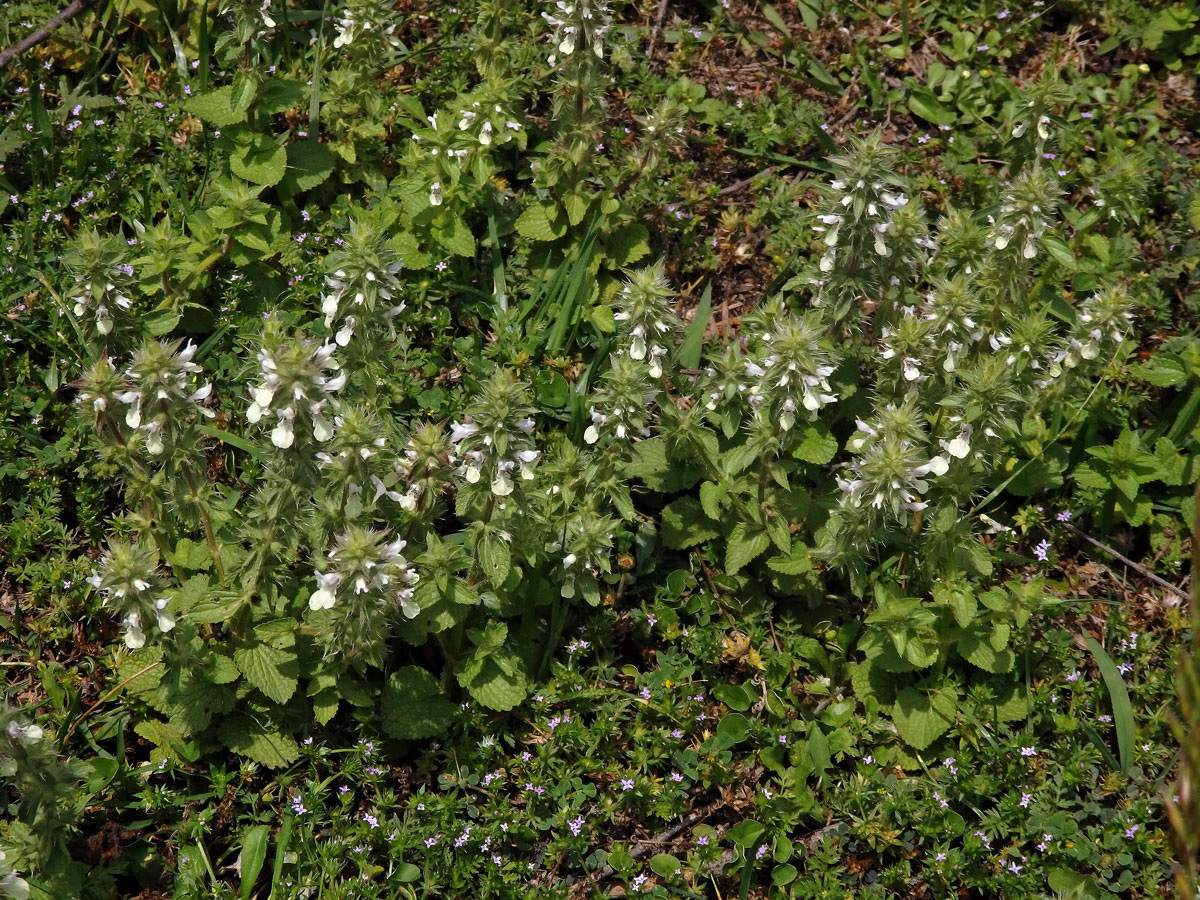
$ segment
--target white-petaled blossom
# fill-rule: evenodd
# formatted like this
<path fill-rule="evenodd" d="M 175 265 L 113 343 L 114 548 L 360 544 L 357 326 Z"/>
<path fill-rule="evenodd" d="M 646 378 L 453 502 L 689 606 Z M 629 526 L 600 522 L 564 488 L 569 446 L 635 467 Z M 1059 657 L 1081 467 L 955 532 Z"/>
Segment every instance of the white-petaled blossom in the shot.
<path fill-rule="evenodd" d="M 812 310 L 799 315 L 791 314 L 777 301 L 772 301 L 748 318 L 751 325 L 751 352 L 742 363 L 752 385 L 749 389 L 749 403 L 786 433 L 800 417 L 812 420 L 821 407 L 837 401 L 828 380 L 836 369 L 834 355 L 827 345 L 820 315 Z"/>
<path fill-rule="evenodd" d="M 997 250 L 1003 251 L 1011 245 L 1019 250 L 1022 258 L 1029 261 L 1036 256 L 1038 244 L 1047 230 L 1056 211 L 1060 191 L 1054 176 L 1048 169 L 1034 168 L 1022 171 L 1009 188 L 1001 203 L 998 215 L 990 217 L 989 243 Z"/>
<path fill-rule="evenodd" d="M 533 441 L 534 410 L 529 401 L 527 386 L 517 380 L 506 370 L 498 370 L 468 407 L 461 421 L 452 422 L 450 438 L 459 464 L 455 474 L 469 485 L 488 484 L 493 495 L 503 497 L 512 494 L 518 482 L 534 479 L 533 467 L 540 455 Z"/>
<path fill-rule="evenodd" d="M 158 553 L 154 548 L 139 543 L 111 542 L 95 572 L 86 580 L 103 596 L 103 603 L 113 608 L 120 616 L 125 630 L 124 639 L 129 649 L 139 649 L 145 645 L 148 634 L 170 632 L 176 625 L 175 615 L 167 609 L 168 599 L 162 592 L 162 579 L 157 566 Z"/>
<path fill-rule="evenodd" d="M 380 220 L 364 215 L 352 219 L 347 233 L 340 247 L 325 258 L 327 273 L 321 306 L 326 328 L 335 329 L 335 342 L 342 347 L 347 346 L 357 331 L 365 330 L 370 334 L 393 337 L 395 332 L 392 320 L 406 308 L 400 297 L 400 283 L 397 275 L 403 264 L 398 252 L 389 244 L 387 231 Z"/>
<path fill-rule="evenodd" d="M 1052 363 L 1068 368 L 1074 368 L 1083 360 L 1095 360 L 1104 348 L 1112 349 L 1126 336 L 1133 318 L 1131 298 L 1125 288 L 1117 286 L 1101 290 L 1081 303 L 1077 313 L 1075 326 L 1068 337 L 1066 346 L 1052 357 Z"/>
<path fill-rule="evenodd" d="M 337 32 L 332 43 L 335 48 L 350 48 L 357 57 L 372 57 L 388 50 L 400 49 L 403 45 L 395 33 L 399 20 L 393 4 L 384 0 L 348 0 L 337 20 Z"/>
<path fill-rule="evenodd" d="M 611 360 L 611 368 L 605 374 L 589 408 L 590 423 L 583 434 L 586 444 L 595 444 L 605 435 L 622 442 L 647 437 L 653 408 L 654 389 L 648 378 L 645 367 L 625 354 L 614 355 Z"/>
<path fill-rule="evenodd" d="M 547 0 L 553 11 L 542 11 L 543 18 L 554 30 L 550 40 L 554 50 L 549 57 L 550 65 L 556 65 L 561 58 L 569 58 L 578 50 L 584 53 L 589 52 L 602 59 L 604 55 L 604 37 L 610 26 L 611 20 L 607 4 L 601 0 Z"/>
<path fill-rule="evenodd" d="M 125 261 L 126 244 L 115 236 L 101 236 L 94 228 L 80 232 L 73 240 L 70 248 L 64 255 L 63 260 L 73 280 L 65 292 L 65 298 L 77 318 L 92 318 L 96 333 L 105 337 L 112 333 L 116 319 L 130 310 L 133 303 L 134 268 Z"/>
<path fill-rule="evenodd" d="M 257 353 L 260 374 L 258 382 L 250 387 L 251 403 L 247 411 L 247 420 L 252 423 L 274 420 L 270 437 L 273 445 L 281 450 L 294 446 L 297 431 L 318 441 L 327 441 L 333 436 L 333 428 L 326 411 L 330 397 L 345 385 L 346 373 L 328 374 L 340 368 L 335 358 L 336 345 L 327 342 L 322 344 L 306 338 L 286 338 L 269 320 L 263 346 Z"/>
<path fill-rule="evenodd" d="M 639 362 L 644 362 L 651 378 L 657 379 L 663 376 L 663 363 L 673 347 L 674 338 L 681 328 L 681 322 L 671 307 L 670 301 L 674 296 L 661 262 L 635 271 L 625 270 L 626 281 L 614 302 L 614 318 L 620 325 L 624 344 L 629 357 Z"/>
<path fill-rule="evenodd" d="M 394 621 L 399 617 L 412 619 L 419 614 L 420 609 L 414 599 L 419 573 L 402 554 L 407 542 L 375 530 L 350 525 L 337 539 L 314 574 L 316 587 L 310 595 L 308 604 L 320 625 L 319 639 L 325 644 L 328 652 L 360 652 L 373 659 L 378 658 Z"/>
<path fill-rule="evenodd" d="M 18 876 L 14 870 L 8 865 L 5 853 L 0 849 L 0 894 L 15 900 L 27 900 L 30 896 L 30 886 L 26 880 Z"/>
<path fill-rule="evenodd" d="M 193 413 L 212 418 L 216 413 L 201 405 L 212 393 L 212 382 L 198 383 L 196 376 L 202 372 L 201 367 L 192 361 L 198 346 L 190 342 L 180 348 L 180 342 L 169 344 L 158 341 L 146 341 L 133 355 L 125 376 L 130 388 L 117 394 L 117 399 L 126 406 L 124 421 L 127 427 L 143 434 L 146 448 L 151 455 L 160 456 L 173 442 L 177 428 Z"/>

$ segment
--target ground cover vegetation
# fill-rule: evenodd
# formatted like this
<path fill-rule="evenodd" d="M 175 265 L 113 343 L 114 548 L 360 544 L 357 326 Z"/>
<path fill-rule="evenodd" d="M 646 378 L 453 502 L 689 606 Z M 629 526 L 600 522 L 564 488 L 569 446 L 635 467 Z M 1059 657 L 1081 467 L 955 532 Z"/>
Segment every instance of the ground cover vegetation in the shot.
<path fill-rule="evenodd" d="M 0 894 L 20 898 L 455 898 L 459 897 L 1130 898 L 1193 896 L 1200 829 L 1200 671 L 1189 607 L 1200 397 L 1197 86 L 1200 10 L 1194 3 L 744 3 L 330 1 L 323 3 L 117 1 L 93 6 L 0 67 L 0 347 L 3 357 L 0 787 Z M 9 0 L 0 13 L 0 44 L 13 45 L 58 9 Z"/>

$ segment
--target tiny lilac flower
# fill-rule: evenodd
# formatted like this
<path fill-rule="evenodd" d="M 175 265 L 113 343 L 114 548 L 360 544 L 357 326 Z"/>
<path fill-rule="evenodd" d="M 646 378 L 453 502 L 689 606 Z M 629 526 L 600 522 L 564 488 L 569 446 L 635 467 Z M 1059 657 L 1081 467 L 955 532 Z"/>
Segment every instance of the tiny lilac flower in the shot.
<path fill-rule="evenodd" d="M 670 775 L 670 781 L 678 783 L 683 781 L 683 777 L 679 772 L 675 772 Z"/>
<path fill-rule="evenodd" d="M 1047 561 L 1048 557 L 1048 552 L 1051 546 L 1050 542 L 1046 539 L 1045 539 L 1035 547 L 1034 550 L 1035 557 L 1040 561 Z"/>
<path fill-rule="evenodd" d="M 1035 756 L 1037 752 L 1035 747 L 1030 746 L 1028 747 L 1022 747 L 1020 752 L 1022 756 L 1026 757 L 1030 757 Z"/>
<path fill-rule="evenodd" d="M 620 784 L 623 791 L 633 790 L 635 786 L 635 780 L 631 778 L 621 779 Z"/>
<path fill-rule="evenodd" d="M 1021 800 L 1019 806 L 1023 808 L 1027 808 L 1032 799 L 1032 795 L 1028 793 L 1022 792 Z"/>

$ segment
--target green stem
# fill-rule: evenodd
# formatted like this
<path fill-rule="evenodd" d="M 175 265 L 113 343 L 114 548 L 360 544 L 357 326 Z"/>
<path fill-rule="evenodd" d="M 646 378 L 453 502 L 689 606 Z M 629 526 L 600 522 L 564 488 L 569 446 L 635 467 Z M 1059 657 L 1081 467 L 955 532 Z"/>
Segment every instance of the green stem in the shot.
<path fill-rule="evenodd" d="M 225 583 L 225 574 L 220 549 L 217 543 L 209 512 L 206 499 L 200 495 L 192 472 L 186 466 L 182 471 L 199 509 L 205 531 L 207 542 L 214 561 L 219 581 Z"/>

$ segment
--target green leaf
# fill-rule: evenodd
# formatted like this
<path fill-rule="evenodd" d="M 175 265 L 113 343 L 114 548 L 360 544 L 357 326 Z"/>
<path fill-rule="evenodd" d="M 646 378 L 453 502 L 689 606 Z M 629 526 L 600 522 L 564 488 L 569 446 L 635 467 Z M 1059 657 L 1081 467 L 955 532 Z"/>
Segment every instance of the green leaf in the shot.
<path fill-rule="evenodd" d="M 239 900 L 249 900 L 266 858 L 270 829 L 270 825 L 256 825 L 247 829 L 243 837 L 239 857 L 240 885 Z"/>
<path fill-rule="evenodd" d="M 722 516 L 721 501 L 727 494 L 727 489 L 723 486 L 716 483 L 707 481 L 700 484 L 699 497 L 701 507 L 706 517 L 719 522 Z"/>
<path fill-rule="evenodd" d="M 171 556 L 171 564 L 192 571 L 210 569 L 213 561 L 207 545 L 185 537 L 178 541 Z"/>
<path fill-rule="evenodd" d="M 935 585 L 931 593 L 935 601 L 949 606 L 956 621 L 960 626 L 965 628 L 971 624 L 977 612 L 977 602 L 970 584 L 960 581 L 954 582 L 942 582 Z"/>
<path fill-rule="evenodd" d="M 268 731 L 246 716 L 235 716 L 225 720 L 218 729 L 218 733 L 223 743 L 231 750 L 270 768 L 282 768 L 295 760 L 299 755 L 299 747 L 291 738 L 276 731 Z"/>
<path fill-rule="evenodd" d="M 695 369 L 699 367 L 704 344 L 704 339 L 711 313 L 711 302 L 712 286 L 711 282 L 706 285 L 699 304 L 694 310 L 692 319 L 685 332 L 684 338 L 676 352 L 675 361 L 682 368 Z"/>
<path fill-rule="evenodd" d="M 1132 765 L 1135 736 L 1135 723 L 1133 711 L 1126 686 L 1118 669 L 1102 646 L 1090 634 L 1084 633 L 1082 637 L 1095 658 L 1108 691 L 1112 707 L 1114 723 L 1117 735 L 1118 753 L 1122 772 L 1127 775 Z"/>
<path fill-rule="evenodd" d="M 665 878 L 675 875 L 681 868 L 680 863 L 677 858 L 671 855 L 663 853 L 659 853 L 652 857 L 649 863 L 650 868 L 655 874 Z"/>
<path fill-rule="evenodd" d="M 567 223 L 558 219 L 556 208 L 549 204 L 541 204 L 535 203 L 526 209 L 518 218 L 515 224 L 518 233 L 527 238 L 539 241 L 550 241 L 558 239 L 566 233 Z"/>
<path fill-rule="evenodd" d="M 913 91 L 906 102 L 911 112 L 937 126 L 952 125 L 956 119 L 955 114 L 940 103 L 930 90 L 922 88 Z"/>
<path fill-rule="evenodd" d="M 208 93 L 197 95 L 184 104 L 187 111 L 209 122 L 222 127 L 230 126 L 245 121 L 245 109 L 236 109 L 232 101 L 233 85 L 226 85 Z"/>
<path fill-rule="evenodd" d="M 160 337 L 170 334 L 178 324 L 180 318 L 180 314 L 170 309 L 153 310 L 140 317 L 139 324 L 144 333 L 152 337 Z"/>
<path fill-rule="evenodd" d="M 791 864 L 785 864 L 776 867 L 772 873 L 772 882 L 774 886 L 781 887 L 791 883 L 797 877 L 797 870 L 795 866 Z"/>
<path fill-rule="evenodd" d="M 746 739 L 749 732 L 749 723 L 745 716 L 735 712 L 723 717 L 717 727 L 717 734 L 727 739 L 732 744 L 736 744 Z"/>
<path fill-rule="evenodd" d="M 273 647 L 265 643 L 260 643 L 250 647 L 236 650 L 234 654 L 235 663 L 249 682 L 270 698 L 280 704 L 286 703 L 295 692 L 298 682 L 298 663 L 294 650 L 290 652 Z"/>
<path fill-rule="evenodd" d="M 1076 267 L 1076 258 L 1068 245 L 1060 238 L 1052 234 L 1044 234 L 1041 239 L 1041 244 L 1052 258 L 1068 271 L 1074 271 Z"/>
<path fill-rule="evenodd" d="M 719 535 L 720 531 L 706 515 L 700 503 L 694 497 L 679 497 L 662 509 L 661 519 L 663 542 L 670 549 L 684 549 L 694 546 Z"/>
<path fill-rule="evenodd" d="M 421 875 L 421 869 L 417 866 L 411 863 L 401 862 L 396 868 L 393 880 L 399 883 L 411 883 L 417 881 Z"/>
<path fill-rule="evenodd" d="M 334 169 L 335 157 L 326 145 L 313 140 L 305 140 L 288 144 L 286 149 L 287 161 L 287 175 L 298 191 L 310 190 L 325 182 Z"/>
<path fill-rule="evenodd" d="M 502 586 L 507 578 L 511 565 L 511 554 L 507 543 L 496 530 L 488 529 L 483 534 L 477 546 L 480 564 L 483 571 L 496 588 Z"/>
<path fill-rule="evenodd" d="M 422 667 L 408 666 L 392 672 L 384 686 L 381 701 L 381 718 L 384 731 L 393 737 L 404 739 L 418 739 L 432 737 L 447 729 L 453 717 L 454 706 L 441 691 L 434 677 Z"/>
<path fill-rule="evenodd" d="M 1010 671 L 1015 661 L 1015 657 L 1011 649 L 996 650 L 987 632 L 972 632 L 961 638 L 957 645 L 958 653 L 974 665 L 990 673 L 1002 673 Z"/>
<path fill-rule="evenodd" d="M 434 227 L 433 232 L 435 239 L 448 251 L 454 255 L 466 257 L 474 256 L 476 249 L 476 243 L 474 237 L 461 217 L 452 215 Z"/>
<path fill-rule="evenodd" d="M 308 97 L 308 89 L 299 80 L 277 77 L 266 80 L 263 86 L 258 108 L 261 112 L 272 114 L 303 106 Z"/>
<path fill-rule="evenodd" d="M 738 523 L 734 528 L 729 537 L 726 551 L 725 566 L 726 575 L 734 575 L 767 549 L 770 544 L 770 537 L 764 531 L 753 531 L 744 523 Z"/>
<path fill-rule="evenodd" d="M 287 149 L 265 134 L 256 134 L 250 144 L 240 149 L 230 156 L 230 169 L 235 175 L 252 183 L 267 186 L 275 185 L 283 179 L 286 172 Z"/>
<path fill-rule="evenodd" d="M 795 576 L 799 576 L 812 570 L 812 561 L 808 552 L 808 548 L 798 542 L 793 542 L 789 554 L 773 556 L 767 560 L 768 567 L 781 574 Z"/>
<path fill-rule="evenodd" d="M 738 846 L 746 848 L 755 846 L 765 831 L 765 827 L 754 819 L 746 819 L 729 829 L 725 836 Z"/>
<path fill-rule="evenodd" d="M 911 687 L 905 688 L 898 693 L 892 712 L 893 720 L 902 739 L 916 750 L 924 750 L 946 731 L 955 720 L 957 709 L 957 696 L 949 686 L 943 686 L 940 690 L 933 692 L 920 691 Z"/>
<path fill-rule="evenodd" d="M 754 699 L 744 686 L 735 685 L 725 682 L 721 682 L 714 687 L 712 691 L 713 696 L 731 709 L 741 711 L 748 709 Z"/>
<path fill-rule="evenodd" d="M 626 267 L 650 254 L 649 241 L 649 233 L 645 226 L 635 223 L 615 228 L 604 238 L 604 255 L 615 267 Z"/>
<path fill-rule="evenodd" d="M 319 724 L 325 725 L 335 716 L 341 701 L 335 689 L 328 689 L 317 693 L 311 700 L 314 717 Z"/>
<path fill-rule="evenodd" d="M 1191 374 L 1190 368 L 1179 355 L 1159 350 L 1146 363 L 1135 368 L 1133 372 L 1137 377 L 1157 387 L 1175 387 L 1187 381 Z"/>
<path fill-rule="evenodd" d="M 522 702 L 528 694 L 528 684 L 518 660 L 510 654 L 492 653 L 481 660 L 479 654 L 474 655 L 458 674 L 459 683 L 469 691 L 472 697 L 487 708 L 507 712 Z"/>
<path fill-rule="evenodd" d="M 578 225 L 582 220 L 590 204 L 591 198 L 579 193 L 571 193 L 566 196 L 563 203 L 569 222 L 572 226 Z"/>
<path fill-rule="evenodd" d="M 817 422 L 806 425 L 803 429 L 801 442 L 792 449 L 792 457 L 814 464 L 825 464 L 831 461 L 837 453 L 838 447 L 838 442 L 824 423 Z"/>

